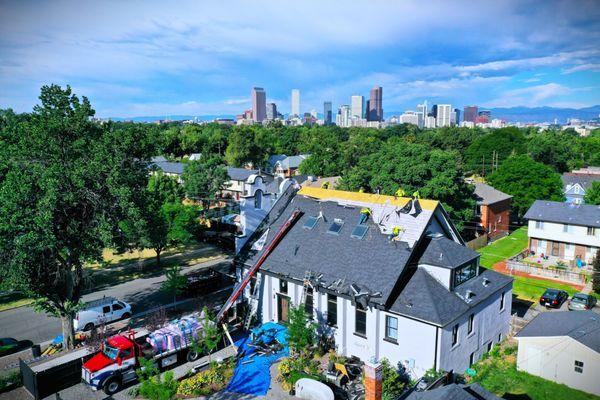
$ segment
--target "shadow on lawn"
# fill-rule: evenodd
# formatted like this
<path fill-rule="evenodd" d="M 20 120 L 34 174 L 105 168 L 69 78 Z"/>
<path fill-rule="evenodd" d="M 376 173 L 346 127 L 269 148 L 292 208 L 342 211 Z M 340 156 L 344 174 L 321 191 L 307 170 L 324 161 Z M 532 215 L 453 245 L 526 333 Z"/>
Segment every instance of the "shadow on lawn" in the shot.
<path fill-rule="evenodd" d="M 502 397 L 503 399 L 508 400 L 532 400 L 531 397 L 526 394 L 517 394 L 505 393 Z"/>

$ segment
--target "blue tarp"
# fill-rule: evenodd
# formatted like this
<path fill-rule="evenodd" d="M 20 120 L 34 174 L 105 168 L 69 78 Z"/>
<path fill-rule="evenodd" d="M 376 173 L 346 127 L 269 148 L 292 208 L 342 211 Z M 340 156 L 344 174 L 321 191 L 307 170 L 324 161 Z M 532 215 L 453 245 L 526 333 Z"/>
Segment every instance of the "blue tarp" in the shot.
<path fill-rule="evenodd" d="M 251 337 L 246 337 L 235 342 L 239 349 L 239 353 L 245 355 L 239 359 L 232 378 L 227 387 L 226 391 L 243 394 L 258 395 L 265 395 L 269 389 L 270 385 L 270 366 L 280 358 L 289 356 L 289 348 L 287 344 L 287 328 L 281 325 L 270 322 L 252 330 L 252 336 L 261 338 L 266 344 L 276 340 L 283 345 L 283 349 L 276 354 L 268 355 L 261 355 L 257 354 L 253 356 L 255 349 L 249 345 L 252 339 Z M 253 360 L 247 364 L 243 362 Z"/>

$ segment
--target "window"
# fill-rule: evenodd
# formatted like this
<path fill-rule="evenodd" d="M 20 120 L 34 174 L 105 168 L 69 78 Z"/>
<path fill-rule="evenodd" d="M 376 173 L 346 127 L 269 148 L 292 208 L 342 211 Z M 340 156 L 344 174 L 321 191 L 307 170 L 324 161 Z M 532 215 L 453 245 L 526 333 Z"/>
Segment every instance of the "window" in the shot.
<path fill-rule="evenodd" d="M 491 351 L 493 347 L 493 341 L 490 341 L 487 345 L 487 351 L 486 351 L 487 353 L 491 352 Z"/>
<path fill-rule="evenodd" d="M 502 221 L 502 217 L 500 214 L 497 218 L 497 223 L 501 223 Z"/>
<path fill-rule="evenodd" d="M 355 333 L 359 334 L 360 335 L 366 335 L 366 311 L 361 305 L 357 303 L 355 307 Z"/>
<path fill-rule="evenodd" d="M 115 311 L 122 310 L 124 307 L 117 303 L 118 304 L 113 304 L 112 307 L 113 311 Z"/>
<path fill-rule="evenodd" d="M 458 335 L 459 325 L 457 324 L 453 327 L 452 332 L 452 344 L 453 346 L 457 344 L 458 342 Z"/>
<path fill-rule="evenodd" d="M 279 292 L 285 294 L 289 293 L 288 292 L 288 282 L 282 279 L 280 279 L 279 282 Z"/>
<path fill-rule="evenodd" d="M 471 314 L 469 318 L 468 327 L 468 334 L 471 334 L 473 332 L 474 322 L 474 314 Z"/>
<path fill-rule="evenodd" d="M 587 235 L 590 236 L 594 236 L 596 235 L 596 231 L 595 227 L 587 227 Z"/>
<path fill-rule="evenodd" d="M 254 208 L 257 209 L 261 209 L 262 207 L 262 192 L 261 190 L 257 190 L 255 193 L 254 202 Z"/>
<path fill-rule="evenodd" d="M 583 371 L 584 363 L 580 361 L 575 360 L 574 365 L 575 363 L 574 368 L 575 372 L 582 373 L 583 373 Z"/>
<path fill-rule="evenodd" d="M 103 313 L 105 314 L 110 313 L 111 309 L 110 311 L 110 306 L 104 306 L 103 309 Z"/>
<path fill-rule="evenodd" d="M 503 311 L 504 310 L 505 296 L 505 292 L 503 292 L 501 293 L 500 304 L 500 311 Z"/>
<path fill-rule="evenodd" d="M 316 217 L 310 216 L 312 217 L 308 217 L 303 227 L 306 229 L 311 230 L 315 227 L 318 221 L 318 217 Z"/>
<path fill-rule="evenodd" d="M 127 349 L 122 349 L 119 355 L 122 359 L 126 359 L 130 357 L 131 353 L 131 348 Z"/>
<path fill-rule="evenodd" d="M 337 297 L 334 295 L 328 294 L 327 297 L 327 321 L 328 325 L 333 326 L 337 326 Z"/>
<path fill-rule="evenodd" d="M 330 226 L 328 230 L 327 229 L 327 233 L 338 235 L 339 235 L 340 232 L 343 226 L 344 222 L 343 220 L 339 219 L 336 218 Z"/>
<path fill-rule="evenodd" d="M 455 287 L 463 283 L 476 276 L 477 270 L 477 266 L 476 261 L 472 263 L 465 266 L 455 270 L 454 285 Z"/>
<path fill-rule="evenodd" d="M 544 222 L 542 221 L 535 221 L 535 228 L 541 230 L 545 229 L 544 228 Z"/>
<path fill-rule="evenodd" d="M 469 359 L 469 366 L 472 366 L 474 364 L 475 358 L 475 352 L 474 352 L 470 354 Z"/>
<path fill-rule="evenodd" d="M 386 316 L 386 338 L 393 341 L 397 341 L 398 339 L 398 319 L 395 317 L 389 316 Z"/>
<path fill-rule="evenodd" d="M 577 185 L 575 185 L 574 188 L 574 193 L 576 194 L 580 194 L 580 187 Z"/>
<path fill-rule="evenodd" d="M 475 212 L 476 216 L 481 216 L 481 207 L 480 205 L 476 205 L 476 210 Z"/>
<path fill-rule="evenodd" d="M 357 225 L 353 230 L 351 234 L 351 236 L 352 238 L 361 239 L 363 238 L 368 230 L 368 226 L 364 225 Z"/>
<path fill-rule="evenodd" d="M 310 319 L 314 318 L 313 317 L 313 289 L 309 287 L 308 286 L 305 302 L 305 311 Z"/>
<path fill-rule="evenodd" d="M 566 233 L 571 233 L 573 232 L 573 228 L 572 226 L 568 224 L 564 224 L 563 227 L 563 232 Z"/>

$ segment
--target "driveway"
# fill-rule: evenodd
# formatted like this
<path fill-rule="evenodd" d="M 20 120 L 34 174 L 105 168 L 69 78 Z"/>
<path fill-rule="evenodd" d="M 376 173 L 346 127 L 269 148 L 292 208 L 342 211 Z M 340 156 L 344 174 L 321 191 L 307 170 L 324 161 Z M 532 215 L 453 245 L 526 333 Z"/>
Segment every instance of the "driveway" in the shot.
<path fill-rule="evenodd" d="M 53 339 L 57 335 L 61 333 L 61 324 L 58 318 L 48 316 L 42 313 L 36 313 L 31 307 L 26 306 L 0 312 L 0 337 L 11 337 L 21 340 L 30 340 L 35 343 L 39 343 Z M 131 304 L 133 315 L 149 308 L 170 303 L 173 299 L 170 295 L 160 290 L 161 283 L 166 279 L 164 275 L 154 277 L 142 278 L 123 283 L 118 285 L 83 296 L 83 301 L 89 301 L 107 296 L 112 296 Z M 227 264 L 227 258 L 221 257 L 217 259 L 183 268 L 183 273 L 190 273 L 199 269 L 217 266 L 224 269 Z"/>

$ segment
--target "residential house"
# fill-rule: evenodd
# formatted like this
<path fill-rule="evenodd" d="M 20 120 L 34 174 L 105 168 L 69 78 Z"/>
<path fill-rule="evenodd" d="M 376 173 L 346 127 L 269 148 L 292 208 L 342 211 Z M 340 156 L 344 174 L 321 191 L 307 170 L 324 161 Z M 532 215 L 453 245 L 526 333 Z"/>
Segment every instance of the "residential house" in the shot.
<path fill-rule="evenodd" d="M 476 216 L 479 220 L 481 230 L 485 233 L 492 239 L 505 236 L 509 233 L 511 201 L 512 197 L 484 183 L 474 183 L 475 188 L 474 193 L 477 199 L 476 210 Z"/>
<path fill-rule="evenodd" d="M 586 192 L 592 185 L 596 181 L 600 182 L 600 168 L 597 168 L 597 170 L 589 169 L 578 171 L 586 171 L 584 172 L 578 172 L 564 173 L 561 177 L 563 184 L 563 191 L 567 203 L 582 204 L 584 203 L 584 199 Z"/>
<path fill-rule="evenodd" d="M 542 313 L 538 315 L 521 330 L 516 336 L 518 344 L 517 369 L 577 389 L 600 396 L 600 384 L 598 380 L 600 368 L 600 315 L 592 311 L 564 311 Z"/>
<path fill-rule="evenodd" d="M 512 278 L 479 266 L 479 254 L 467 248 L 439 201 L 413 199 L 308 187 L 303 187 L 298 191 L 292 187 L 274 205 L 261 224 L 236 257 L 238 280 L 258 261 L 292 213 L 298 209 L 300 216 L 269 253 L 256 276 L 245 290 L 245 298 L 259 294 L 258 318 L 262 322 L 288 320 L 289 306 L 303 304 L 310 317 L 318 322 L 320 332 L 332 338 L 338 352 L 346 356 L 356 356 L 363 360 L 387 358 L 394 365 L 401 362 L 414 377 L 420 377 L 430 368 L 462 373 L 508 334 L 511 309 Z M 370 211 L 365 221 L 365 209 Z"/>
<path fill-rule="evenodd" d="M 304 187 L 304 186 L 320 188 L 329 189 L 335 189 L 339 183 L 341 176 L 325 177 L 317 177 L 310 175 L 298 175 L 293 178 L 297 183 Z"/>
<path fill-rule="evenodd" d="M 536 254 L 557 257 L 564 260 L 581 260 L 587 263 L 592 262 L 600 245 L 600 206 L 538 200 L 529 208 L 524 217 L 528 222 L 529 250 Z"/>
<path fill-rule="evenodd" d="M 423 391 L 416 391 L 409 394 L 404 400 L 500 400 L 502 399 L 486 390 L 477 383 L 474 383 L 469 385 L 452 383 L 435 389 Z"/>
<path fill-rule="evenodd" d="M 293 156 L 288 156 L 284 154 L 276 155 L 270 156 L 268 161 L 270 172 L 277 176 L 285 178 L 290 178 L 296 175 L 301 162 L 308 158 L 308 154 Z"/>
<path fill-rule="evenodd" d="M 180 162 L 174 162 L 168 161 L 165 157 L 161 156 L 157 156 L 152 158 L 150 165 L 151 171 L 161 170 L 164 174 L 177 179 L 180 184 L 182 182 L 181 177 L 183 173 L 184 168 L 184 164 Z"/>

